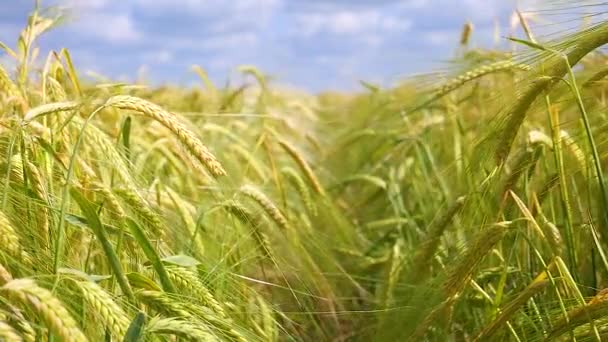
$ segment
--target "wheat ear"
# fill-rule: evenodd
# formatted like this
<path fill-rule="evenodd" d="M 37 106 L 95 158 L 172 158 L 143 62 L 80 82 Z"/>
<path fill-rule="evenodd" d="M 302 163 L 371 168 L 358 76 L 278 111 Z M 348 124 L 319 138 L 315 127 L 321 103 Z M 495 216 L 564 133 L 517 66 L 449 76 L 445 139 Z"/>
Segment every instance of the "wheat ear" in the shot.
<path fill-rule="evenodd" d="M 97 312 L 98 316 L 109 329 L 116 338 L 122 338 L 125 334 L 129 325 L 130 321 L 128 317 L 121 307 L 118 305 L 111 295 L 98 285 L 90 281 L 78 281 L 77 284 L 80 288 L 85 299 L 89 303 L 90 307 Z"/>
<path fill-rule="evenodd" d="M 271 200 L 262 192 L 256 188 L 250 185 L 245 185 L 240 188 L 240 190 L 243 194 L 252 199 L 262 207 L 267 214 L 275 223 L 278 227 L 284 229 L 288 229 L 288 222 L 286 218 Z"/>
<path fill-rule="evenodd" d="M 448 272 L 448 276 L 446 281 L 442 286 L 447 298 L 451 298 L 459 293 L 463 289 L 481 261 L 500 240 L 504 237 L 511 223 L 510 221 L 497 223 L 479 233 L 465 253 L 457 260 L 452 268 Z"/>
<path fill-rule="evenodd" d="M 48 328 L 63 341 L 84 342 L 89 341 L 78 326 L 76 322 L 60 300 L 55 297 L 51 292 L 39 286 L 31 279 L 24 278 L 10 281 L 0 288 L 0 291 L 8 293 L 35 312 L 45 323 Z"/>
<path fill-rule="evenodd" d="M 514 140 L 524 120 L 529 109 L 537 97 L 543 92 L 548 90 L 569 71 L 568 67 L 576 65 L 584 56 L 601 46 L 608 43 L 608 23 L 604 22 L 587 30 L 582 34 L 575 35 L 566 40 L 562 45 L 573 47 L 563 56 L 568 59 L 568 64 L 563 58 L 557 57 L 549 66 L 543 63 L 538 66 L 536 72 L 540 77 L 527 86 L 518 98 L 516 103 L 507 113 L 507 121 L 500 137 L 495 155 L 497 162 L 501 163 L 505 161 L 511 149 Z"/>
<path fill-rule="evenodd" d="M 6 322 L 1 320 L 0 321 L 0 341 L 15 342 L 19 342 L 24 341 L 23 339 L 15 329 Z"/>
<path fill-rule="evenodd" d="M 320 182 L 317 178 L 315 174 L 312 169 L 301 154 L 291 145 L 287 142 L 282 140 L 279 143 L 281 147 L 285 150 L 296 163 L 307 177 L 313 188 L 317 193 L 323 196 L 326 194 Z"/>
<path fill-rule="evenodd" d="M 146 332 L 149 334 L 158 334 L 160 335 L 169 334 L 185 338 L 186 339 L 194 341 L 221 341 L 218 337 L 214 336 L 208 328 L 200 324 L 194 324 L 194 322 L 173 318 L 160 318 L 156 317 L 151 319 L 146 328 Z"/>
<path fill-rule="evenodd" d="M 167 267 L 166 269 L 173 283 L 195 296 L 214 311 L 221 317 L 226 317 L 225 311 L 218 301 L 215 298 L 211 291 L 201 282 L 196 273 L 188 269 L 181 267 Z"/>
<path fill-rule="evenodd" d="M 113 107 L 125 110 L 132 110 L 157 121 L 174 133 L 177 137 L 188 149 L 207 169 L 213 176 L 217 177 L 227 174 L 222 166 L 216 158 L 201 141 L 197 138 L 195 134 L 184 125 L 178 121 L 175 115 L 150 102 L 140 98 L 129 96 L 119 95 L 111 98 L 106 102 L 106 106 Z"/>

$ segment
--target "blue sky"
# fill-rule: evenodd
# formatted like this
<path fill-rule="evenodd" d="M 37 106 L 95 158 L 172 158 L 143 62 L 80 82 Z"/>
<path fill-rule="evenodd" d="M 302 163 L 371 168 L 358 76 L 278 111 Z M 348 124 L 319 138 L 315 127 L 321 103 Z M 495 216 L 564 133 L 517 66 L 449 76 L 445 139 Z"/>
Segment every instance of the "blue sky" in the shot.
<path fill-rule="evenodd" d="M 152 83 L 194 84 L 196 77 L 189 69 L 192 64 L 201 65 L 219 85 L 229 78 L 238 79 L 234 67 L 243 64 L 252 64 L 274 77 L 277 83 L 293 85 L 307 90 L 340 89 L 347 90 L 357 88 L 360 78 L 387 85 L 413 73 L 430 71 L 454 55 L 463 23 L 469 19 L 475 26 L 473 45 L 489 47 L 494 44 L 495 22 L 499 23 L 501 37 L 508 35 L 514 2 L 506 0 L 42 0 L 42 5 L 58 5 L 73 9 L 70 23 L 46 34 L 40 42 L 43 51 L 65 47 L 70 50 L 79 69 L 94 71 L 112 78 L 134 80 L 142 66 Z M 0 40 L 12 47 L 33 5 L 33 0 L 0 0 Z"/>

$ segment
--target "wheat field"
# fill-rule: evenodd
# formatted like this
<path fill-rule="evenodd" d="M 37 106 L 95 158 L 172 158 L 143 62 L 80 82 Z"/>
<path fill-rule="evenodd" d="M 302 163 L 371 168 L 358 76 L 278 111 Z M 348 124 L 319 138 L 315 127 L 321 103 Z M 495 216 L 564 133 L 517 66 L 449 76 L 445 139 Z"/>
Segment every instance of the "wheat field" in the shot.
<path fill-rule="evenodd" d="M 607 57 L 600 48 L 608 42 L 608 22 L 597 20 L 573 31 L 537 38 L 521 17 L 526 34 L 510 39 L 515 51 L 480 50 L 467 47 L 473 28 L 466 23 L 454 65 L 448 72 L 428 74 L 387 88 L 363 82 L 364 91 L 349 93 L 326 92 L 314 95 L 273 88 L 266 74 L 251 65 L 238 68 L 251 82 L 237 88 L 215 86 L 202 67 L 194 66 L 202 85 L 195 88 L 94 82 L 80 76 L 67 49 L 39 56 L 38 38 L 58 21 L 35 9 L 14 45 L 4 41 L 0 48 L 15 62 L 0 68 L 0 341 L 601 341 L 608 338 L 608 185 L 604 180 L 608 166 Z"/>

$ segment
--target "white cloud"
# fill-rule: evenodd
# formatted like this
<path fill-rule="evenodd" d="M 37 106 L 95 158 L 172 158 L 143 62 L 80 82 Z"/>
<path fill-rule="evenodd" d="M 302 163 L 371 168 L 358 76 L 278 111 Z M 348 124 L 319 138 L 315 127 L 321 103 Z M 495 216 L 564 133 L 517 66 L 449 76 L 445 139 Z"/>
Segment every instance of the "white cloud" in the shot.
<path fill-rule="evenodd" d="M 132 19 L 129 15 L 125 14 L 98 12 L 83 12 L 78 19 L 72 30 L 75 32 L 93 37 L 102 39 L 108 42 L 117 43 L 125 43 L 137 41 L 141 38 L 142 33 L 137 30 Z"/>
<path fill-rule="evenodd" d="M 146 63 L 155 64 L 164 64 L 172 62 L 174 59 L 174 54 L 172 51 L 165 49 L 161 49 L 161 50 L 149 52 L 149 53 L 144 54 L 143 59 L 144 59 Z"/>
<path fill-rule="evenodd" d="M 218 35 L 210 37 L 203 39 L 199 43 L 202 48 L 209 49 L 219 49 L 242 48 L 248 48 L 256 45 L 258 41 L 258 38 L 256 34 L 251 32 L 242 32 L 240 33 L 234 33 L 223 35 Z"/>
<path fill-rule="evenodd" d="M 94 10 L 101 9 L 109 5 L 109 0 L 89 0 L 85 1 L 79 0 L 63 0 L 61 3 L 69 8 L 72 8 L 80 10 Z"/>
<path fill-rule="evenodd" d="M 294 14 L 296 23 L 294 32 L 298 35 L 306 37 L 321 33 L 328 33 L 340 35 L 354 35 L 366 32 L 380 32 L 387 33 L 405 31 L 409 30 L 412 24 L 408 19 L 402 18 L 398 18 L 382 13 L 378 10 L 368 10 L 340 10 L 333 12 L 327 12 L 323 13 L 319 12 Z"/>
<path fill-rule="evenodd" d="M 186 50 L 191 52 L 214 51 L 223 51 L 233 49 L 253 48 L 258 44 L 259 40 L 257 34 L 253 32 L 233 32 L 235 33 L 217 34 L 204 37 L 191 37 L 185 36 L 175 37 L 165 42 L 163 46 L 172 50 Z"/>
<path fill-rule="evenodd" d="M 221 14 L 226 15 L 228 20 L 231 13 L 242 11 L 271 11 L 281 4 L 283 0 L 133 0 L 141 10 L 153 12 L 166 11 L 178 11 L 208 15 Z"/>
<path fill-rule="evenodd" d="M 74 22 L 67 28 L 72 32 L 76 34 L 97 39 L 101 39 L 107 42 L 114 43 L 125 43 L 137 41 L 142 37 L 142 33 L 136 27 L 133 17 L 129 14 L 128 7 L 128 1 L 120 2 L 108 0 L 59 0 L 59 3 L 74 13 Z"/>
<path fill-rule="evenodd" d="M 423 33 L 424 41 L 428 42 L 432 45 L 439 46 L 447 44 L 455 44 L 458 39 L 458 31 L 450 30 L 435 30 L 431 31 Z"/>

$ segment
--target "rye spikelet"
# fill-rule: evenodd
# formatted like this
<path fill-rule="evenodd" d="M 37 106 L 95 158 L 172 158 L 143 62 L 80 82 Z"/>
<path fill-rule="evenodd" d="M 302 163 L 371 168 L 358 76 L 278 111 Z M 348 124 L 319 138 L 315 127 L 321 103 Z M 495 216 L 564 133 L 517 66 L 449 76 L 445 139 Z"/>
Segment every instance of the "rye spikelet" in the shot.
<path fill-rule="evenodd" d="M 325 192 L 321 184 L 314 173 L 309 165 L 301 154 L 292 146 L 288 142 L 280 140 L 279 142 L 280 146 L 284 149 L 297 164 L 308 179 L 312 186 L 315 191 L 321 196 L 325 196 Z"/>
<path fill-rule="evenodd" d="M 563 249 L 563 239 L 559 230 L 556 225 L 549 221 L 542 212 L 539 212 L 540 220 L 541 225 L 540 226 L 549 244 L 552 248 L 556 255 L 560 255 Z M 540 208 L 540 203 L 536 206 Z"/>
<path fill-rule="evenodd" d="M 176 116 L 166 111 L 160 107 L 148 101 L 135 97 L 121 95 L 112 97 L 106 102 L 106 106 L 109 106 L 125 110 L 132 110 L 138 112 L 159 122 L 175 134 L 182 144 L 184 144 L 188 149 L 207 169 L 213 176 L 217 177 L 227 174 L 222 166 L 213 154 L 201 142 L 192 131 L 190 131 L 187 127 L 177 120 Z"/>
<path fill-rule="evenodd" d="M 205 307 L 190 302 L 186 302 L 182 304 L 187 309 L 204 323 L 209 324 L 209 328 L 213 330 L 216 334 L 224 336 L 228 338 L 228 340 L 239 342 L 245 342 L 249 341 L 235 328 L 235 323 L 230 319 L 219 316 Z"/>
<path fill-rule="evenodd" d="M 126 162 L 122 154 L 117 149 L 114 143 L 109 138 L 107 134 L 94 125 L 88 125 L 84 132 L 86 140 L 90 145 L 92 152 L 98 157 L 98 161 L 105 161 L 110 164 L 108 166 L 114 169 L 119 177 L 125 184 L 126 187 L 131 187 L 134 182 Z M 80 130 L 85 121 L 77 116 L 72 119 L 73 124 L 71 126 Z"/>
<path fill-rule="evenodd" d="M 32 279 L 23 278 L 10 281 L 0 288 L 0 292 L 6 292 L 14 298 L 34 311 L 38 316 L 52 332 L 64 341 L 84 342 L 88 340 L 79 328 L 75 320 L 65 308 L 62 303 L 47 290 L 38 286 Z"/>
<path fill-rule="evenodd" d="M 111 295 L 98 285 L 90 281 L 78 281 L 77 284 L 80 288 L 85 299 L 92 309 L 97 313 L 97 317 L 101 319 L 103 325 L 107 327 L 114 337 L 118 338 L 122 338 L 125 334 L 130 323 L 130 321 L 128 317 L 121 307 L 119 306 Z"/>
<path fill-rule="evenodd" d="M 243 194 L 252 199 L 260 205 L 271 219 L 273 220 L 278 227 L 285 230 L 288 229 L 288 221 L 278 208 L 274 204 L 266 195 L 256 188 L 250 185 L 243 185 L 240 190 Z"/>
<path fill-rule="evenodd" d="M 576 159 L 578 163 L 581 170 L 587 170 L 588 166 L 587 163 L 587 159 L 584 152 L 576 142 L 570 135 L 567 131 L 561 130 L 560 135 L 564 145 L 569 149 Z M 590 172 L 593 172 L 594 168 L 591 168 Z"/>
<path fill-rule="evenodd" d="M 51 130 L 47 127 L 37 122 L 33 121 L 28 123 L 27 128 L 29 128 L 28 132 L 33 136 L 37 137 L 41 137 L 45 139 L 50 139 L 51 134 Z"/>

